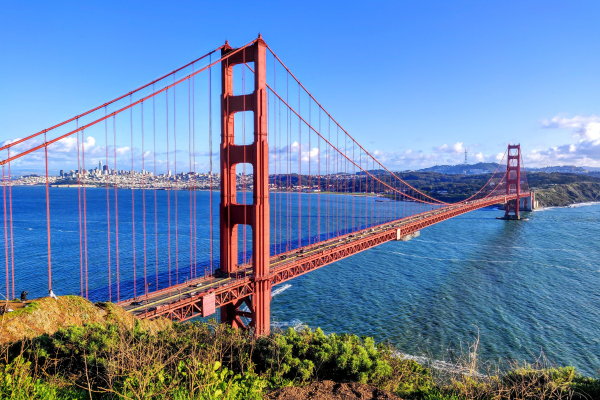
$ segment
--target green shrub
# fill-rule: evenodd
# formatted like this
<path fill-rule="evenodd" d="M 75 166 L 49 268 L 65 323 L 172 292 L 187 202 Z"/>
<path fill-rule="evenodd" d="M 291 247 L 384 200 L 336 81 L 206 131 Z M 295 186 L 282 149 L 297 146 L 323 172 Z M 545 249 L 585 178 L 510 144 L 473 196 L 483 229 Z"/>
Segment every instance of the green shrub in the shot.
<path fill-rule="evenodd" d="M 31 375 L 30 371 L 31 363 L 24 361 L 23 357 L 17 357 L 11 362 L 0 367 L 0 398 L 4 399 L 25 400 L 35 399 L 44 400 L 71 400 L 88 399 L 89 397 L 87 393 L 77 388 L 69 387 L 62 388 L 56 384 L 45 383 L 39 379 L 34 379 Z"/>
<path fill-rule="evenodd" d="M 312 331 L 308 328 L 300 332 L 290 329 L 283 335 L 274 335 L 260 340 L 254 353 L 254 361 L 259 369 L 267 373 L 271 376 L 283 380 L 294 380 L 302 382 L 314 379 L 326 379 L 348 381 L 365 382 L 392 374 L 392 368 L 382 357 L 383 348 L 376 346 L 372 338 L 366 338 L 362 339 L 354 335 L 338 335 L 334 334 L 326 335 L 319 329 Z"/>
<path fill-rule="evenodd" d="M 31 341 L 16 343 L 7 348 L 0 361 L 0 398 L 23 399 L 89 399 L 91 390 L 94 399 L 130 398 L 220 400 L 260 399 L 270 390 L 291 385 L 302 385 L 315 380 L 332 380 L 338 382 L 361 382 L 392 392 L 405 399 L 424 400 L 600 399 L 600 380 L 578 375 L 573 367 L 544 369 L 527 366 L 489 377 L 469 376 L 461 374 L 446 374 L 444 379 L 434 379 L 429 369 L 414 361 L 395 357 L 391 349 L 369 338 L 352 335 L 324 334 L 320 329 L 297 331 L 290 329 L 283 334 L 275 333 L 257 340 L 248 332 L 237 331 L 214 322 L 206 323 L 173 324 L 170 328 L 152 335 L 136 326 L 126 328 L 116 324 L 95 324 L 65 328 L 52 335 L 43 335 Z"/>

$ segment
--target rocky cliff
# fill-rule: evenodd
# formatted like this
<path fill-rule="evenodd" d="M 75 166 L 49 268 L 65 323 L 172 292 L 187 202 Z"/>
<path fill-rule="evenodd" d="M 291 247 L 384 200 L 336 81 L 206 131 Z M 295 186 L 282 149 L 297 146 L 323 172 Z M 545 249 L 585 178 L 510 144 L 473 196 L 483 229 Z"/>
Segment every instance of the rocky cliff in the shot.
<path fill-rule="evenodd" d="M 578 183 L 560 184 L 552 185 L 534 189 L 537 201 L 539 202 L 539 207 L 562 206 L 567 206 L 572 204 L 597 201 L 600 201 L 600 183 L 592 182 L 576 182 Z"/>

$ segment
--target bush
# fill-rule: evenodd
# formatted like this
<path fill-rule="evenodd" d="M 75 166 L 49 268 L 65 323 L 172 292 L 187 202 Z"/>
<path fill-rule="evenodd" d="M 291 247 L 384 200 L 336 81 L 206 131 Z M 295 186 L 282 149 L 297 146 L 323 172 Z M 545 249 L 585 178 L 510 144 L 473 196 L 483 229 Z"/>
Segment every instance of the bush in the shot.
<path fill-rule="evenodd" d="M 543 368 L 531 366 L 516 366 L 492 376 L 455 372 L 478 369 L 475 364 L 435 378 L 429 369 L 414 361 L 396 357 L 391 348 L 375 343 L 373 339 L 354 335 L 324 334 L 320 329 L 297 331 L 290 329 L 284 333 L 276 333 L 255 340 L 249 332 L 236 331 L 214 322 L 206 323 L 173 324 L 169 329 L 151 335 L 136 325 L 127 329 L 117 324 L 92 324 L 82 327 L 72 327 L 25 342 L 16 343 L 6 348 L 0 363 L 0 398 L 23 399 L 133 399 L 185 399 L 212 400 L 260 399 L 270 390 L 292 385 L 303 385 L 316 380 L 332 380 L 338 382 L 361 382 L 392 392 L 405 399 L 441 400 L 584 399 L 600 398 L 600 380 L 578 375 L 573 367 Z"/>
<path fill-rule="evenodd" d="M 274 335 L 260 340 L 255 349 L 254 361 L 258 368 L 271 379 L 274 387 L 317 380 L 326 380 L 368 383 L 402 395 L 413 394 L 431 387 L 432 379 L 428 369 L 413 361 L 393 357 L 390 349 L 382 345 L 376 345 L 373 339 L 366 337 L 360 338 L 355 335 L 325 335 L 319 328 L 314 331 L 307 328 L 300 332 L 290 329 L 283 335 Z"/>

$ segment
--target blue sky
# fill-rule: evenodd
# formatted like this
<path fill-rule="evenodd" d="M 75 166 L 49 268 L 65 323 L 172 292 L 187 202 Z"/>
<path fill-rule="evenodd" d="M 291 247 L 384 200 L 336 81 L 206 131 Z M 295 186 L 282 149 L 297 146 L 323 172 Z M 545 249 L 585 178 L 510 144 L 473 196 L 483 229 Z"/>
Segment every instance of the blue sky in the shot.
<path fill-rule="evenodd" d="M 245 44 L 259 33 L 339 122 L 386 165 L 398 170 L 461 162 L 467 147 L 471 163 L 477 160 L 494 161 L 509 142 L 522 144 L 526 166 L 571 164 L 600 167 L 600 3 L 595 1 L 545 1 L 451 1 L 375 1 L 365 2 L 289 1 L 257 2 L 131 1 L 77 2 L 3 1 L 0 27 L 0 142 L 26 136 L 113 98 L 168 72 L 229 40 L 233 46 Z"/>

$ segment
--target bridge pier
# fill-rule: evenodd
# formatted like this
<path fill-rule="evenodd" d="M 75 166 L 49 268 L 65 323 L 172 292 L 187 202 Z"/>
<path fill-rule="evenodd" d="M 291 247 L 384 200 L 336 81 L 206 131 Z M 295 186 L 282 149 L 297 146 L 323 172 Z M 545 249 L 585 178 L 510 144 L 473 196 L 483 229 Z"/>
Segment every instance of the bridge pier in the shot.
<path fill-rule="evenodd" d="M 238 269 L 237 224 L 248 224 L 252 230 L 252 265 L 253 269 L 252 284 L 253 288 L 251 298 L 247 297 L 221 308 L 221 321 L 229 323 L 234 328 L 253 328 L 255 335 L 267 335 L 270 330 L 270 312 L 271 284 L 269 274 L 269 209 L 267 121 L 266 62 L 266 45 L 260 35 L 254 44 L 241 50 L 236 50 L 227 45 L 222 49 L 222 56 L 238 51 L 222 62 L 221 135 L 221 193 L 220 216 L 220 245 L 221 271 L 233 276 Z M 253 168 L 253 204 L 238 204 L 236 197 L 236 165 L 241 163 L 251 164 Z M 254 63 L 254 72 L 255 84 L 253 93 L 233 96 L 233 65 Z M 234 118 L 235 112 L 253 112 L 254 126 L 254 142 L 250 144 L 235 145 Z M 240 311 L 242 304 L 247 305 L 250 311 Z M 248 324 L 244 324 L 241 317 L 248 318 L 252 321 Z"/>

